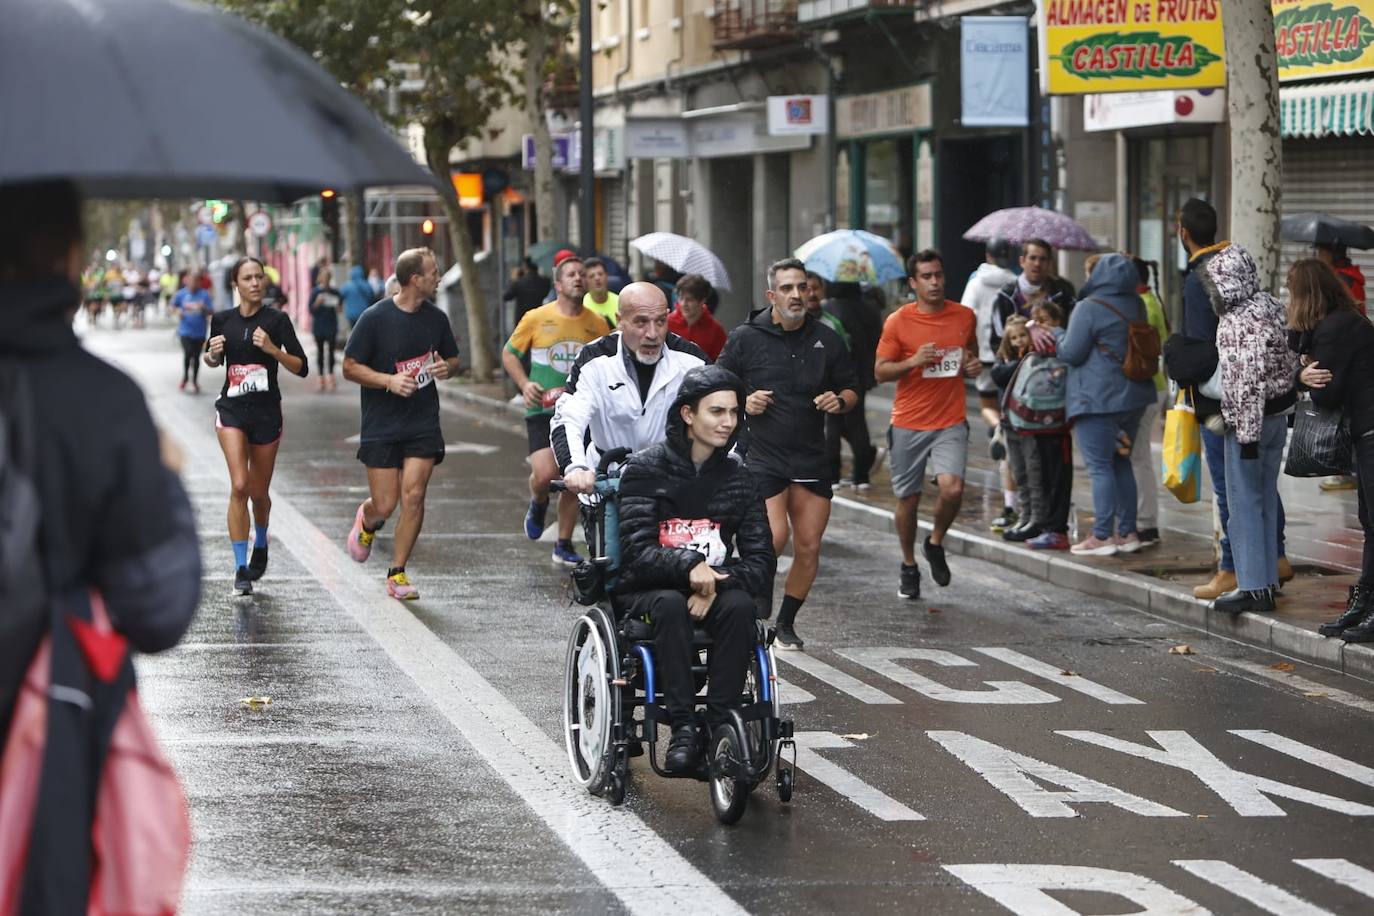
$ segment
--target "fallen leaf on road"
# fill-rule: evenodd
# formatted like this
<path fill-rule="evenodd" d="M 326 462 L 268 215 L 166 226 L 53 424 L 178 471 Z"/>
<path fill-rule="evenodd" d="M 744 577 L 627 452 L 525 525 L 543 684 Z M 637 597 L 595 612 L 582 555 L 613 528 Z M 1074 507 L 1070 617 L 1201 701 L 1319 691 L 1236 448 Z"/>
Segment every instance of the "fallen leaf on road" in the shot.
<path fill-rule="evenodd" d="M 1193 649 L 1188 644 L 1181 644 L 1170 648 L 1167 654 L 1190 655 L 1195 654 Z"/>
<path fill-rule="evenodd" d="M 852 740 L 866 740 L 877 735 L 871 735 L 867 733 L 854 733 L 852 734 L 844 734 L 839 736 L 842 738 Z"/>
<path fill-rule="evenodd" d="M 245 697 L 240 700 L 241 704 L 253 709 L 260 709 L 271 705 L 272 701 L 271 696 L 255 697 Z"/>
<path fill-rule="evenodd" d="M 1212 667 L 1202 666 L 1198 666 L 1195 670 L 1200 673 L 1217 673 L 1218 669 Z"/>
<path fill-rule="evenodd" d="M 940 609 L 932 606 L 927 607 L 927 614 L 937 614 L 941 613 Z"/>
<path fill-rule="evenodd" d="M 1061 676 L 1079 676 L 1077 672 L 1065 669 L 1060 671 Z"/>
<path fill-rule="evenodd" d="M 1287 672 L 1295 670 L 1295 666 L 1293 664 L 1286 662 L 1280 662 L 1269 665 L 1270 668 L 1278 671 Z"/>
<path fill-rule="evenodd" d="M 1303 697 L 1316 698 L 1328 697 L 1329 693 L 1321 691 L 1312 691 L 1303 693 Z"/>
<path fill-rule="evenodd" d="M 1210 817 L 1209 815 L 1204 814 L 1200 814 L 1196 816 L 1199 819 L 1206 819 Z"/>

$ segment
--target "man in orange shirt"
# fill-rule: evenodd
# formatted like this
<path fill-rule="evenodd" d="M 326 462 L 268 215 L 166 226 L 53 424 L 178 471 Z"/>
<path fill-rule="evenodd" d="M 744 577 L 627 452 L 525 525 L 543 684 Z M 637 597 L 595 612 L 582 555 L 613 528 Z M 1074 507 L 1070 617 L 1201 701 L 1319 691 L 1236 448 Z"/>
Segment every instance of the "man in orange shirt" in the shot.
<path fill-rule="evenodd" d="M 891 478 L 898 503 L 895 522 L 903 557 L 898 596 L 913 600 L 920 597 L 920 575 L 915 556 L 918 510 L 928 464 L 938 479 L 939 491 L 931 533 L 922 546 L 932 577 L 940 587 L 949 585 L 950 573 L 942 545 L 943 537 L 956 516 L 962 500 L 969 434 L 966 418 L 964 378 L 976 378 L 981 370 L 975 330 L 976 313 L 958 302 L 946 299 L 942 257 L 930 248 L 914 254 L 908 262 L 909 281 L 917 300 L 904 305 L 886 320 L 876 354 L 875 374 L 877 382 L 898 381 L 889 434 Z"/>

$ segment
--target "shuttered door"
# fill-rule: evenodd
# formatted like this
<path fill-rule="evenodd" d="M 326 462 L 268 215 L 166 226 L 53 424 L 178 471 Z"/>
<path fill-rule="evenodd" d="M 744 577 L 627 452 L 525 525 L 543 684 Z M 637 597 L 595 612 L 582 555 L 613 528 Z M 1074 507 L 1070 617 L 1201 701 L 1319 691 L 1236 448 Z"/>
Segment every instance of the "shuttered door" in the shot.
<path fill-rule="evenodd" d="M 626 257 L 627 243 L 627 218 L 626 181 L 621 177 L 601 179 L 603 210 L 602 251 L 623 263 Z"/>
<path fill-rule="evenodd" d="M 1374 224 L 1374 137 L 1342 137 L 1334 138 L 1284 140 L 1283 145 L 1282 214 L 1314 211 L 1367 224 Z M 1302 243 L 1283 242 L 1280 270 L 1284 272 L 1295 259 L 1310 256 L 1310 248 Z M 1369 279 L 1374 279 L 1374 250 L 1362 251 L 1351 249 L 1348 254 Z"/>

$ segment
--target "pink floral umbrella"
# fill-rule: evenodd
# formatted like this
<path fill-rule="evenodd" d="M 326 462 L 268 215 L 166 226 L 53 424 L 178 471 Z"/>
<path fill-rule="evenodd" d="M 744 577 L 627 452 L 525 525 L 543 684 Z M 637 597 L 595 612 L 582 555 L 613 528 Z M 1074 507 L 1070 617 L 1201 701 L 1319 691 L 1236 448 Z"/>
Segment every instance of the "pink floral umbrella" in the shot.
<path fill-rule="evenodd" d="M 999 210 L 985 216 L 964 234 L 963 238 L 970 241 L 987 241 L 994 238 L 1001 238 L 1013 244 L 1020 244 L 1030 239 L 1042 239 L 1058 250 L 1098 251 L 1100 247 L 1088 232 L 1070 217 L 1057 211 L 1034 207 L 1019 207 Z"/>

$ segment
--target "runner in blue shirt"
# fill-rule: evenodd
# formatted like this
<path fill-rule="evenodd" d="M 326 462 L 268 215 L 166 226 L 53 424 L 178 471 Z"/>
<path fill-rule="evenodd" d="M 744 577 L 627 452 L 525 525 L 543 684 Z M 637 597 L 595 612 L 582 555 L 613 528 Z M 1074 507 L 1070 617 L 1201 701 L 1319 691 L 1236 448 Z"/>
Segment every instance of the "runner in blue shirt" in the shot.
<path fill-rule="evenodd" d="M 208 292 L 199 287 L 199 271 L 190 270 L 182 272 L 178 290 L 172 298 L 172 310 L 180 316 L 177 332 L 183 350 L 183 375 L 178 389 L 184 391 L 189 380 L 193 393 L 199 394 L 198 375 L 200 363 L 199 357 L 207 335 L 209 316 L 213 310 L 212 301 Z"/>

